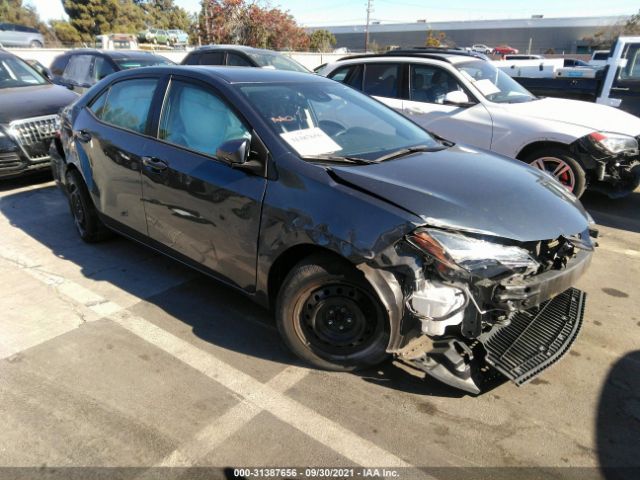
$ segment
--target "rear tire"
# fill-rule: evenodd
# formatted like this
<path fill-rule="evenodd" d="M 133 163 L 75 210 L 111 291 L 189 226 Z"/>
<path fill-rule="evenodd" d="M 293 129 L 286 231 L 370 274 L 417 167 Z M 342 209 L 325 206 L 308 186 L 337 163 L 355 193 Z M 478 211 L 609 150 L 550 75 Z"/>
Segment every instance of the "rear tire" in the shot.
<path fill-rule="evenodd" d="M 66 181 L 67 191 L 70 209 L 73 216 L 76 229 L 82 240 L 88 243 L 95 243 L 110 238 L 113 234 L 102 222 L 99 218 L 97 212 L 84 181 L 79 172 L 74 169 L 66 173 Z"/>
<path fill-rule="evenodd" d="M 578 198 L 583 194 L 586 188 L 586 174 L 584 169 L 579 162 L 570 155 L 568 151 L 559 147 L 548 147 L 536 151 L 528 155 L 523 161 L 534 167 L 546 171 L 551 174 L 570 191 Z"/>
<path fill-rule="evenodd" d="M 42 48 L 43 46 L 43 45 L 40 41 L 34 40 L 30 42 L 30 48 Z"/>
<path fill-rule="evenodd" d="M 386 348 L 389 340 L 389 323 L 384 309 L 376 294 L 359 271 L 349 264 L 325 255 L 314 255 L 297 264 L 286 277 L 279 292 L 276 304 L 277 326 L 285 344 L 300 358 L 318 368 L 337 371 L 351 371 L 374 366 L 387 358 Z"/>

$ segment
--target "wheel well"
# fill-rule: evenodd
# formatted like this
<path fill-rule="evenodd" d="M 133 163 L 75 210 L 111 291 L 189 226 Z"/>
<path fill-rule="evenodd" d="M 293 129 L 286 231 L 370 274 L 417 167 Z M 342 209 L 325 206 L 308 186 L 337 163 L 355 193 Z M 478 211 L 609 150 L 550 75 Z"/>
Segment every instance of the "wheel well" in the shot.
<path fill-rule="evenodd" d="M 538 141 L 525 146 L 518 154 L 516 158 L 520 160 L 524 160 L 527 156 L 536 151 L 545 148 L 553 147 L 562 149 L 568 151 L 568 145 L 559 142 L 547 141 Z"/>
<path fill-rule="evenodd" d="M 317 254 L 326 256 L 342 262 L 349 263 L 345 258 L 330 250 L 316 245 L 306 244 L 294 246 L 280 254 L 269 270 L 268 281 L 269 308 L 273 308 L 279 291 L 284 280 L 293 267 L 305 258 Z"/>

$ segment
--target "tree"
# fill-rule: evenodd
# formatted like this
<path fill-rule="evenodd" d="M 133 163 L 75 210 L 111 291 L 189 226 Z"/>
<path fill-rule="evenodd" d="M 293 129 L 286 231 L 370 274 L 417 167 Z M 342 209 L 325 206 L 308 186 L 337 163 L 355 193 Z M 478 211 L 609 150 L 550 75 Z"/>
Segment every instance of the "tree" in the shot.
<path fill-rule="evenodd" d="M 427 37 L 425 41 L 425 46 L 430 47 L 439 47 L 446 43 L 446 34 L 443 32 L 435 32 L 431 30 L 427 30 Z"/>
<path fill-rule="evenodd" d="M 82 38 L 79 32 L 68 21 L 60 20 L 50 20 L 50 25 L 53 36 L 57 42 L 68 45 L 82 43 Z"/>
<path fill-rule="evenodd" d="M 299 27 L 291 15 L 279 9 L 263 7 L 259 0 L 203 0 L 200 18 L 200 33 L 205 43 L 229 43 L 281 50 L 307 50 L 309 43 L 309 38 L 303 29 Z"/>
<path fill-rule="evenodd" d="M 621 22 L 611 25 L 600 30 L 591 37 L 583 37 L 582 41 L 588 44 L 591 49 L 610 49 L 618 36 L 623 35 L 640 35 L 640 10 L 638 13 L 631 15 L 625 22 Z"/>
<path fill-rule="evenodd" d="M 32 5 L 23 5 L 22 0 L 0 0 L 0 18 L 3 22 L 19 24 L 34 28 L 38 28 L 41 23 L 37 13 Z"/>
<path fill-rule="evenodd" d="M 336 37 L 332 33 L 327 30 L 320 29 L 315 31 L 310 35 L 310 39 L 309 46 L 312 51 L 325 52 L 331 51 L 333 47 L 336 43 Z"/>

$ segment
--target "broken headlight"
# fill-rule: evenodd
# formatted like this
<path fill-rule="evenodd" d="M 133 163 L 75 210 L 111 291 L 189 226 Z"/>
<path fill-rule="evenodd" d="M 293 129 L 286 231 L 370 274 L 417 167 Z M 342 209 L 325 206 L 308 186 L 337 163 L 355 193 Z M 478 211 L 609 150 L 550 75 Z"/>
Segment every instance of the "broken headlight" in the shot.
<path fill-rule="evenodd" d="M 434 258 L 442 264 L 453 269 L 461 268 L 467 271 L 475 273 L 481 270 L 489 269 L 494 270 L 498 267 L 504 267 L 509 270 L 528 273 L 537 271 L 540 265 L 525 249 L 514 246 L 508 246 L 469 237 L 459 234 L 436 229 L 419 229 L 409 236 L 409 241 L 417 247 Z"/>
<path fill-rule="evenodd" d="M 638 141 L 632 136 L 621 134 L 606 132 L 594 132 L 589 135 L 590 139 L 597 148 L 611 154 L 616 154 L 624 152 L 632 152 L 638 150 Z"/>

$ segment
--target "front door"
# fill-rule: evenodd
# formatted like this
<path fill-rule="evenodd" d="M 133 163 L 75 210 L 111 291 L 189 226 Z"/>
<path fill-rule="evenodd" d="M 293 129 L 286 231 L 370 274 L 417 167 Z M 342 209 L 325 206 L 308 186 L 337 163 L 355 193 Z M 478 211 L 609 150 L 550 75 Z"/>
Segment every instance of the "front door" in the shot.
<path fill-rule="evenodd" d="M 485 106 L 480 103 L 462 106 L 458 105 L 450 105 L 445 103 L 445 95 L 450 92 L 457 91 L 464 92 L 472 100 L 471 96 L 455 78 L 451 73 L 437 66 L 416 64 L 410 66 L 409 83 L 409 100 L 404 100 L 403 105 L 404 114 L 427 130 L 454 142 L 463 143 L 490 150 L 492 137 L 492 119 Z"/>
<path fill-rule="evenodd" d="M 623 68 L 619 68 L 610 90 L 609 98 L 612 99 L 620 100 L 619 108 L 636 116 L 640 116 L 640 43 L 626 43 L 622 54 L 622 58 L 626 59 L 626 64 Z"/>
<path fill-rule="evenodd" d="M 261 176 L 236 168 L 216 157 L 217 149 L 226 141 L 251 137 L 251 129 L 227 103 L 209 86 L 174 77 L 170 82 L 159 121 L 158 140 L 151 142 L 144 159 L 142 182 L 144 200 L 150 237 L 202 267 L 214 272 L 225 281 L 248 291 L 255 290 L 257 249 L 262 203 L 267 181 Z"/>

